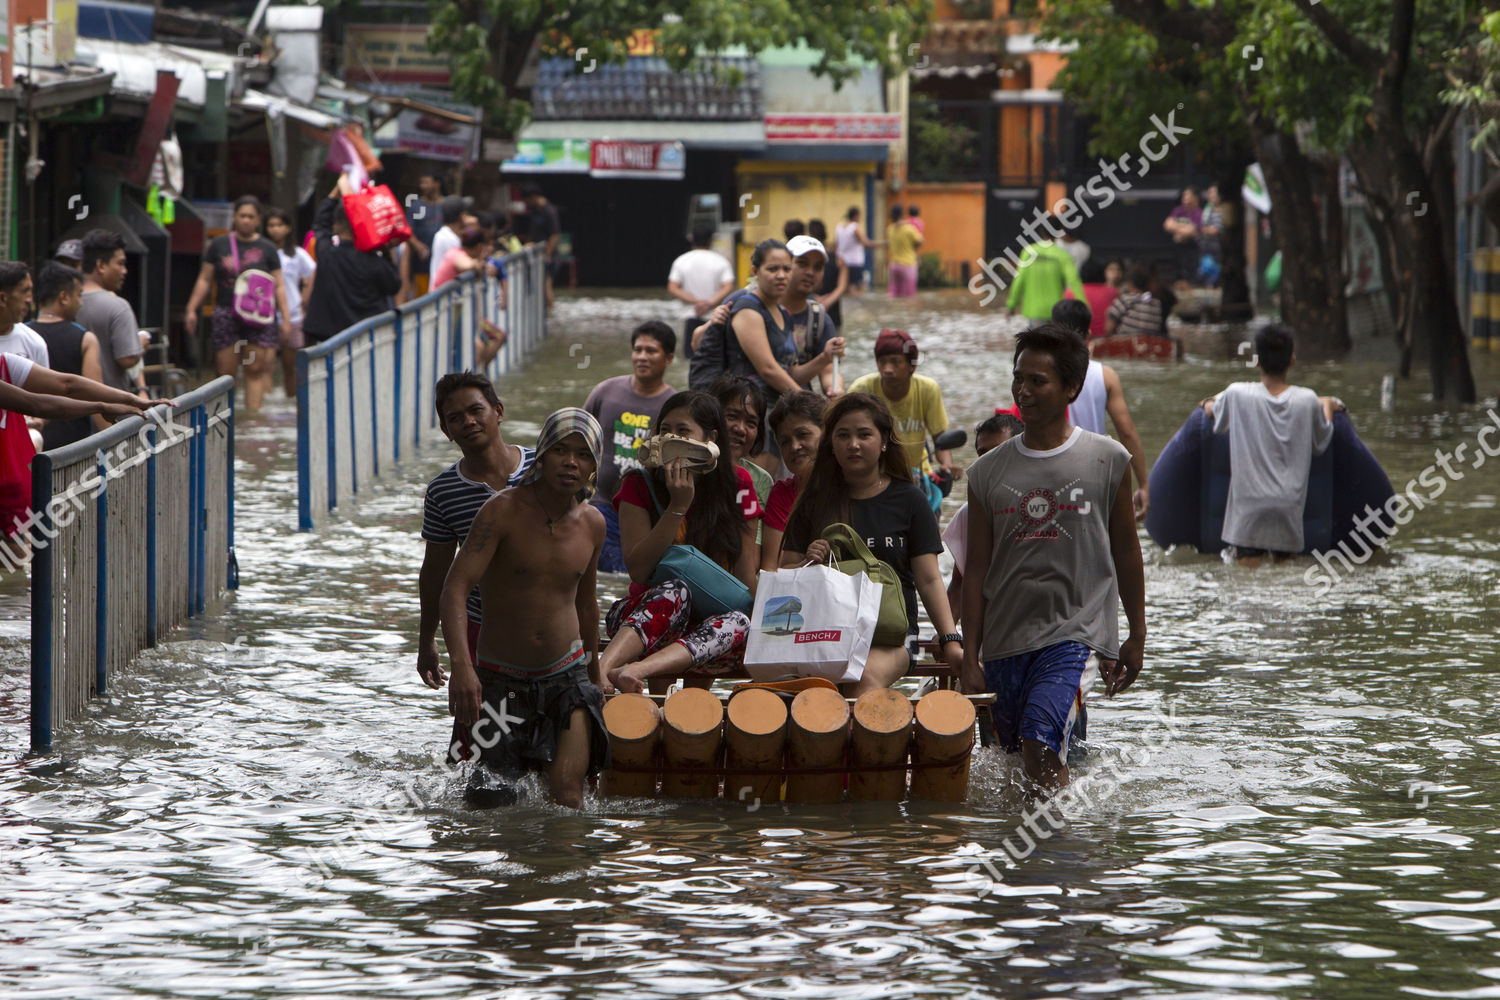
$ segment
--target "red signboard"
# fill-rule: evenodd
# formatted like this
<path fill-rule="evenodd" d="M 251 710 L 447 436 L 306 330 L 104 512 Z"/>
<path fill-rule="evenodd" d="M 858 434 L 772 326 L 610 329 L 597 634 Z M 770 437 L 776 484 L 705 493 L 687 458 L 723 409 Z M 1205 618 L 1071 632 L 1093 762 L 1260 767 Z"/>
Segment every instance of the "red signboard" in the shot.
<path fill-rule="evenodd" d="M 898 114 L 871 113 L 769 113 L 765 117 L 765 134 L 768 143 L 882 143 L 899 142 L 902 135 L 902 117 Z"/>
<path fill-rule="evenodd" d="M 681 142 L 645 142 L 598 140 L 591 143 L 590 158 L 590 176 L 607 178 L 683 179 L 685 165 L 685 153 Z"/>

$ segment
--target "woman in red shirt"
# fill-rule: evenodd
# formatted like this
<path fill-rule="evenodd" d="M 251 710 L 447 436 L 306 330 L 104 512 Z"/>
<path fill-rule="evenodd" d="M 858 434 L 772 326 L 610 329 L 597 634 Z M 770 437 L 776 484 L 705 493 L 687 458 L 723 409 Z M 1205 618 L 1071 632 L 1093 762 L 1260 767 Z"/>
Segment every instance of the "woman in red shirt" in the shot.
<path fill-rule="evenodd" d="M 775 482 L 767 499 L 761 553 L 761 570 L 771 572 L 780 568 L 781 543 L 792 507 L 812 472 L 822 435 L 822 423 L 827 402 L 826 396 L 803 390 L 782 396 L 772 409 L 769 419 L 770 428 L 779 447 L 782 460 L 793 476 Z"/>
<path fill-rule="evenodd" d="M 671 396 L 654 421 L 653 435 L 667 434 L 716 444 L 722 451 L 716 466 L 706 473 L 687 469 L 680 457 L 659 468 L 627 472 L 613 501 L 619 515 L 621 550 L 632 583 L 627 597 L 614 603 L 605 619 L 610 642 L 599 659 L 604 693 L 644 691 L 648 681 L 664 689 L 667 679 L 681 675 L 705 679 L 741 668 L 749 626 L 748 614 L 736 611 L 692 621 L 690 592 L 681 579 L 649 583 L 662 557 L 673 544 L 691 544 L 753 591 L 761 556 L 756 539 L 762 510 L 749 475 L 729 458 L 729 432 L 721 405 L 711 394 L 691 390 Z"/>

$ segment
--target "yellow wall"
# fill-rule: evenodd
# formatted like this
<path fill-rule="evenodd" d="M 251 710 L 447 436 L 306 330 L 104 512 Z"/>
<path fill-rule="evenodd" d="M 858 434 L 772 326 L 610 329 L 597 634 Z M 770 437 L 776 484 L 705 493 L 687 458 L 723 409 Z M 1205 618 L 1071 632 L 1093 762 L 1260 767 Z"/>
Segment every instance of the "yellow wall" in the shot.
<path fill-rule="evenodd" d="M 836 227 L 852 206 L 865 211 L 866 178 L 875 174 L 874 162 L 853 163 L 744 161 L 736 166 L 736 185 L 739 197 L 751 196 L 738 210 L 742 226 L 738 273 L 742 282 L 748 280 L 749 249 L 765 238 L 783 239 L 783 224 L 790 219 L 821 219 L 827 228 L 831 242 Z"/>
<path fill-rule="evenodd" d="M 956 271 L 962 261 L 983 258 L 985 245 L 985 185 L 981 183 L 910 183 L 893 199 L 904 205 L 917 205 L 925 225 L 924 241 L 919 254 L 940 253 L 945 264 Z"/>

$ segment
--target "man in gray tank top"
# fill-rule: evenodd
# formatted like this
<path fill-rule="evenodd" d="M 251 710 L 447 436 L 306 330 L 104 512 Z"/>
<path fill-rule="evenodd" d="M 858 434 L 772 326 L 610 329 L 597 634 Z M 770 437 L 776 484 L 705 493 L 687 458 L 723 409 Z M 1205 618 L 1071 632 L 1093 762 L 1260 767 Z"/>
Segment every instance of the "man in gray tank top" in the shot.
<path fill-rule="evenodd" d="M 1018 335 L 1012 389 L 1026 430 L 989 453 L 968 469 L 969 530 L 965 577 L 983 585 L 964 587 L 964 691 L 997 695 L 993 713 L 997 738 L 1004 748 L 1022 753 L 1026 778 L 1044 791 L 1068 784 L 1067 751 L 1071 740 L 1084 737 L 1084 670 L 1090 653 L 1096 653 L 1109 696 L 1130 687 L 1142 667 L 1145 633 L 1144 574 L 1131 500 L 1128 452 L 1121 444 L 1068 423 L 1067 407 L 1080 393 L 1089 361 L 1083 338 L 1060 324 L 1047 323 Z M 1121 643 L 1117 617 L 1122 599 L 1131 631 Z"/>

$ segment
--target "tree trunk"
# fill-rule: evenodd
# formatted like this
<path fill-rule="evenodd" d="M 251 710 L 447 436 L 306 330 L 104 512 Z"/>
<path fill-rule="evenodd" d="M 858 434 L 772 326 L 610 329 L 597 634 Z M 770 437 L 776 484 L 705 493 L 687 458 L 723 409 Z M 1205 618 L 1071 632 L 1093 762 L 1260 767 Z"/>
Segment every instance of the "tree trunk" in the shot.
<path fill-rule="evenodd" d="M 1249 156 L 1237 160 L 1215 175 L 1220 196 L 1223 221 L 1221 236 L 1222 266 L 1220 282 L 1221 294 L 1220 319 L 1231 322 L 1247 322 L 1253 315 L 1253 306 L 1250 300 L 1250 290 L 1246 272 L 1247 264 L 1245 249 L 1245 209 L 1241 192 L 1246 169 L 1254 158 Z"/>
<path fill-rule="evenodd" d="M 1295 136 L 1280 130 L 1259 114 L 1252 114 L 1249 122 L 1257 154 L 1264 171 L 1273 206 L 1273 223 L 1282 254 L 1281 319 L 1296 332 L 1298 355 L 1305 360 L 1328 360 L 1342 357 L 1349 349 L 1345 304 L 1337 260 L 1331 268 L 1310 177 L 1318 168 L 1300 152 Z"/>
<path fill-rule="evenodd" d="M 1442 226 L 1418 151 L 1378 94 L 1371 117 L 1372 134 L 1354 144 L 1350 155 L 1363 188 L 1388 222 L 1395 259 L 1396 277 L 1402 288 L 1406 306 L 1402 314 L 1404 341 L 1414 355 L 1427 357 L 1434 400 L 1474 403 L 1476 394 Z"/>

